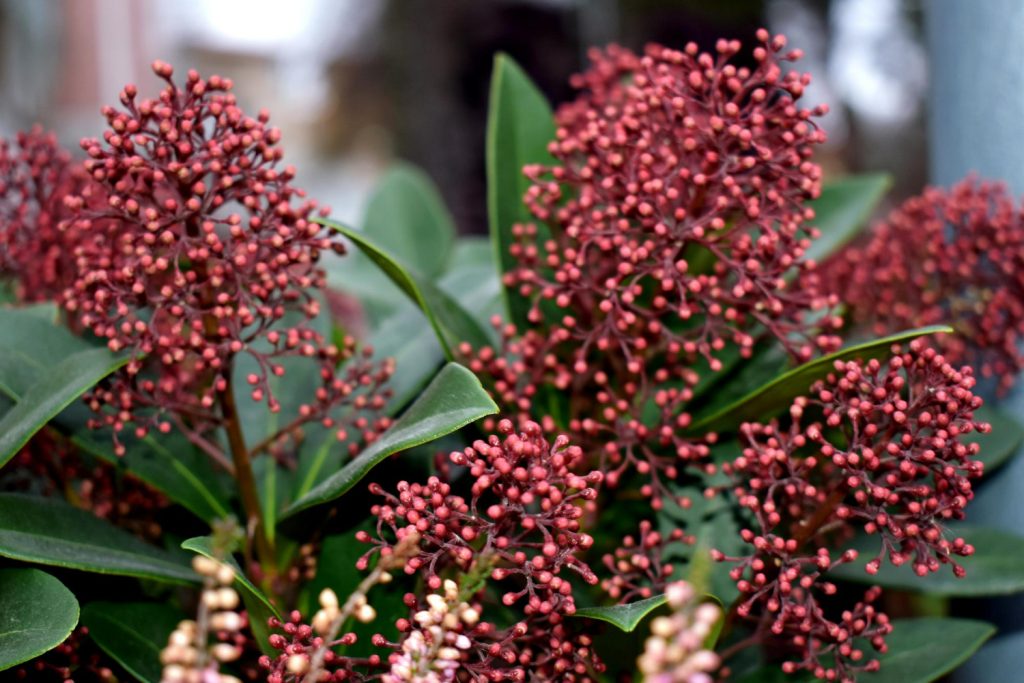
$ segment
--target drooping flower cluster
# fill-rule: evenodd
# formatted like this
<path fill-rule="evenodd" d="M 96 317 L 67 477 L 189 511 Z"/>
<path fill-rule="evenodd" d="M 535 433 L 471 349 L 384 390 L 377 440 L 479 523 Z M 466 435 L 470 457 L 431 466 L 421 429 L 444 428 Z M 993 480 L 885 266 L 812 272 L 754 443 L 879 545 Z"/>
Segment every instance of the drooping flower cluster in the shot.
<path fill-rule="evenodd" d="M 874 334 L 881 335 L 930 324 L 952 324 L 958 334 L 940 336 L 941 348 L 952 363 L 970 362 L 986 377 L 998 378 L 1000 389 L 1008 390 L 1024 365 L 1021 341 L 1024 330 L 1024 216 L 1002 184 L 969 178 L 948 189 L 933 187 L 910 199 L 873 226 L 869 234 L 831 259 L 822 270 L 828 289 L 848 305 L 853 319 Z"/>
<path fill-rule="evenodd" d="M 71 155 L 58 145 L 55 135 L 35 126 L 31 131 L 18 133 L 14 140 L 0 139 L 0 272 L 14 283 L 17 297 L 23 301 L 43 301 L 55 298 L 74 280 L 74 249 L 80 236 L 77 229 L 61 230 L 61 224 L 70 214 L 64 198 L 73 194 L 95 202 L 89 177 L 71 159 Z"/>
<path fill-rule="evenodd" d="M 136 87 L 129 84 L 121 93 L 121 108 L 104 107 L 108 128 L 101 139 L 83 139 L 88 177 L 102 190 L 104 201 L 99 204 L 80 194 L 67 198 L 75 216 L 63 222 L 63 229 L 84 235 L 74 250 L 74 280 L 61 295 L 67 312 L 116 350 L 132 353 L 131 363 L 88 397 L 100 417 L 96 422 L 120 430 L 134 421 L 140 434 L 153 426 L 169 432 L 172 418 L 200 433 L 215 417 L 212 407 L 230 391 L 234 359 L 245 353 L 254 358 L 256 368 L 247 378 L 253 400 L 266 401 L 272 412 L 280 409 L 271 385 L 285 372 L 283 358 L 306 358 L 322 367 L 322 388 L 302 411 L 301 419 L 331 422 L 326 413 L 361 389 L 375 390 L 390 375 L 391 367 L 375 368 L 365 359 L 351 366 L 348 376 L 336 376 L 335 368 L 354 354 L 353 343 L 336 348 L 309 322 L 320 313 L 319 291 L 325 279 L 316 262 L 323 250 L 343 251 L 343 246 L 312 220 L 318 207 L 293 185 L 294 169 L 281 167 L 280 131 L 269 126 L 266 112 L 250 118 L 237 105 L 229 80 L 214 76 L 204 79 L 191 70 L 179 86 L 169 65 L 156 61 L 152 69 L 167 84 L 156 99 L 139 99 Z"/>
<path fill-rule="evenodd" d="M 99 683 L 117 683 L 124 678 L 119 668 L 95 643 L 89 634 L 89 627 L 79 626 L 71 632 L 66 640 L 50 651 L 5 671 L 5 680 L 28 681 L 35 683 L 66 683 L 77 680 L 92 681 Z"/>
<path fill-rule="evenodd" d="M 797 399 L 790 410 L 791 426 L 743 424 L 744 452 L 725 469 L 735 477 L 735 494 L 740 505 L 751 511 L 758 530 L 743 529 L 742 540 L 754 547 L 751 556 L 729 558 L 718 552 L 715 558 L 736 564 L 730 573 L 744 597 L 738 613 L 769 622 L 772 635 L 788 637 L 801 656 L 788 666 L 848 680 L 854 671 L 873 666 L 851 642 L 854 637 L 868 638 L 880 650 L 890 626 L 870 605 L 878 594 L 870 590 L 864 602 L 835 622 L 826 615 L 816 595 L 835 593 L 835 586 L 822 578 L 833 567 L 857 559 L 857 552 L 849 549 L 834 556 L 828 547 L 847 539 L 836 532 L 856 526 L 880 537 L 881 552 L 867 564 L 867 571 L 874 574 L 885 557 L 896 566 L 909 562 L 920 576 L 949 564 L 958 577 L 965 573 L 954 557 L 970 555 L 974 549 L 961 538 L 947 538 L 946 522 L 963 518 L 965 504 L 973 497 L 970 479 L 981 475 L 981 463 L 972 460 L 979 446 L 963 442 L 968 434 L 989 429 L 973 417 L 982 401 L 971 392 L 975 382 L 969 368 L 955 369 L 939 354 L 916 339 L 905 351 L 896 347 L 889 361 L 836 361 L 834 372 L 812 388 L 810 397 Z M 831 665 L 822 660 L 826 654 L 834 656 Z"/>
<path fill-rule="evenodd" d="M 529 320 L 536 327 L 521 334 L 504 325 L 502 349 L 461 349 L 476 371 L 487 374 L 508 411 L 552 412 L 550 393 L 569 393 L 572 402 L 565 420 L 589 454 L 599 455 L 611 487 L 632 467 L 651 481 L 642 488 L 657 506 L 682 467 L 701 463 L 708 451 L 708 442 L 683 432 L 691 422 L 687 409 L 702 374 L 719 372 L 729 358 L 749 355 L 757 338 L 774 337 L 798 360 L 837 347 L 839 319 L 827 312 L 834 301 L 811 284 L 813 264 L 803 258 L 813 236 L 813 211 L 806 203 L 820 192 L 820 169 L 811 160 L 812 149 L 825 138 L 812 120 L 826 108 L 804 109 L 797 104 L 810 77 L 783 68 L 783 62 L 800 58 L 799 50 L 785 51 L 785 38 L 760 31 L 750 67 L 734 64 L 741 47 L 737 41 L 719 41 L 714 54 L 700 52 L 692 43 L 682 52 L 651 44 L 642 56 L 617 47 L 593 53 L 594 67 L 574 80 L 585 92 L 557 112 L 558 135 L 548 148 L 556 163 L 524 169 L 532 184 L 524 200 L 539 223 L 515 225 L 512 252 L 519 265 L 506 275 L 506 285 L 533 301 Z M 801 287 L 789 284 L 803 274 Z"/>
<path fill-rule="evenodd" d="M 601 581 L 601 586 L 610 596 L 621 604 L 626 604 L 639 599 L 644 599 L 663 593 L 673 574 L 675 567 L 664 559 L 666 548 L 673 543 L 693 543 L 694 539 L 678 527 L 666 534 L 653 530 L 651 522 L 645 520 L 640 523 L 638 532 L 635 537 L 631 535 L 624 538 L 620 547 L 603 557 L 603 561 L 611 576 Z"/>
<path fill-rule="evenodd" d="M 361 531 L 356 537 L 375 546 L 358 564 L 365 569 L 372 554 L 386 555 L 409 534 L 419 534 L 419 552 L 405 563 L 406 573 L 423 575 L 433 591 L 443 587 L 443 574 L 453 571 L 469 576 L 470 596 L 481 590 L 488 578 L 502 589 L 501 602 L 522 611 L 523 620 L 509 629 L 499 629 L 484 620 L 463 631 L 472 646 L 461 654 L 462 667 L 493 680 L 520 680 L 526 671 L 562 676 L 562 680 L 586 680 L 593 655 L 587 637 L 570 633 L 562 620 L 576 611 L 568 569 L 590 584 L 598 582 L 595 573 L 577 557 L 592 545 L 592 538 L 581 531 L 582 503 L 594 499 L 602 476 L 597 470 L 581 476 L 572 472 L 581 462 L 582 452 L 562 435 L 549 444 L 537 423 L 525 422 L 517 432 L 510 420 L 501 420 L 497 434 L 450 455 L 452 464 L 466 468 L 471 481 L 467 498 L 455 492 L 456 485 L 432 476 L 425 484 L 399 483 L 397 495 L 384 492 L 376 483 L 370 490 L 386 499 L 371 510 L 378 519 L 377 537 Z"/>
<path fill-rule="evenodd" d="M 704 647 L 715 625 L 722 616 L 722 611 L 716 604 L 709 602 L 700 602 L 700 597 L 691 585 L 683 581 L 668 584 L 665 593 L 669 606 L 673 609 L 672 615 L 656 617 L 651 624 L 651 635 L 645 642 L 644 651 L 637 663 L 645 683 L 710 683 L 714 680 L 712 673 L 721 665 L 719 656 Z"/>

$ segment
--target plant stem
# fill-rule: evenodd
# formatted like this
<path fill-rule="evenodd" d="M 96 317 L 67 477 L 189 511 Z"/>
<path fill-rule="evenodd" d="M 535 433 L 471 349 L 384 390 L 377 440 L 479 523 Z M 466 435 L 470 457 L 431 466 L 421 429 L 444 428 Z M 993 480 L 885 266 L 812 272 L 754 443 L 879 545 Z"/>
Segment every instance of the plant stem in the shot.
<path fill-rule="evenodd" d="M 228 373 L 228 381 L 224 391 L 220 393 L 220 404 L 235 471 L 235 477 L 247 519 L 247 536 L 255 539 L 256 556 L 268 577 L 276 576 L 276 566 L 273 548 L 266 533 L 250 457 L 245 442 L 235 402 L 233 387 Z M 252 553 L 247 543 L 247 560 L 251 560 Z"/>

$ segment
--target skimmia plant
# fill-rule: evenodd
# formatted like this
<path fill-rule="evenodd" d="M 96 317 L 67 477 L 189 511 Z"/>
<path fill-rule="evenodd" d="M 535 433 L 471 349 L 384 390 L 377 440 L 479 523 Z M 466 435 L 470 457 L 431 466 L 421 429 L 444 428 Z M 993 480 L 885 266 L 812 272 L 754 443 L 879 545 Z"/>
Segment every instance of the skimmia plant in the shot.
<path fill-rule="evenodd" d="M 805 102 L 809 79 L 783 37 L 760 31 L 754 44 L 593 50 L 589 68 L 572 79 L 577 96 L 553 110 L 509 57 L 496 58 L 486 147 L 490 240 L 457 236 L 431 181 L 404 165 L 385 175 L 359 227 L 346 226 L 297 186 L 268 113 L 242 111 L 227 79 L 154 63 L 155 82 L 124 87 L 101 132 L 72 154 L 39 128 L 0 143 L 0 258 L 6 302 L 0 313 L 0 673 L 15 680 L 184 682 L 459 681 L 931 681 L 956 668 L 994 633 L 992 625 L 955 616 L 951 600 L 1024 592 L 1024 539 L 966 523 L 976 486 L 1018 449 L 1024 426 L 981 400 L 1006 393 L 1024 364 L 1024 212 L 999 184 L 971 178 L 952 188 L 930 188 L 871 225 L 868 221 L 889 185 L 885 176 L 824 177 L 815 159 L 825 107 Z"/>

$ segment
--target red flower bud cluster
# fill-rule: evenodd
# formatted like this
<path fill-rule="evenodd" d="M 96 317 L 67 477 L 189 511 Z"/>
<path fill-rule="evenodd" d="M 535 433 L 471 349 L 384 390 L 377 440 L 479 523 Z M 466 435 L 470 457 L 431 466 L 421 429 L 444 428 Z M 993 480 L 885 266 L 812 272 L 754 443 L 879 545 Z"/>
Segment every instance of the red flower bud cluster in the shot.
<path fill-rule="evenodd" d="M 786 40 L 760 31 L 751 69 L 731 63 L 742 47 L 738 41 L 719 40 L 714 54 L 700 53 L 693 43 L 680 52 L 652 44 L 641 57 L 620 49 L 595 54 L 595 69 L 577 81 L 594 89 L 559 111 L 557 139 L 548 147 L 558 164 L 524 169 L 534 182 L 525 199 L 536 219 L 553 225 L 553 239 L 539 243 L 535 227 L 519 226 L 521 242 L 514 251 L 521 265 L 507 280 L 538 300 L 533 316 L 540 321 L 539 300 L 550 300 L 565 312 L 564 326 L 577 344 L 576 363 L 583 367 L 595 350 L 620 357 L 638 375 L 649 358 L 664 351 L 715 358 L 728 342 L 749 353 L 756 335 L 766 331 L 780 339 L 799 359 L 810 358 L 816 346 L 834 346 L 833 336 L 816 337 L 805 314 L 826 304 L 816 293 L 787 288 L 786 279 L 807 266 L 801 258 L 814 232 L 807 225 L 814 213 L 803 203 L 820 192 L 820 168 L 810 160 L 813 148 L 826 137 L 811 121 L 826 108 L 804 109 L 797 105 L 810 76 L 782 69 L 781 62 L 800 58 L 800 51 L 783 52 Z"/>
<path fill-rule="evenodd" d="M 35 302 L 56 298 L 74 279 L 74 251 L 79 235 L 79 230 L 61 230 L 60 225 L 70 213 L 63 200 L 70 195 L 79 195 L 86 191 L 89 179 L 77 164 L 72 163 L 70 154 L 58 145 L 55 135 L 36 127 L 27 132 L 20 132 L 13 141 L 0 139 L 0 271 L 15 282 L 17 297 L 23 301 Z"/>
<path fill-rule="evenodd" d="M 571 471 L 581 463 L 582 451 L 562 435 L 549 444 L 537 423 L 527 422 L 516 432 L 510 419 L 498 423 L 499 434 L 450 455 L 451 464 L 469 469 L 468 496 L 456 494 L 457 485 L 432 476 L 424 485 L 399 482 L 397 496 L 383 491 L 376 483 L 370 491 L 384 497 L 386 501 L 371 508 L 378 521 L 376 537 L 361 531 L 356 538 L 376 546 L 359 560 L 358 567 L 366 568 L 373 553 L 390 554 L 401 539 L 412 533 L 420 535 L 419 552 L 405 562 L 405 573 L 425 575 L 429 589 L 436 590 L 443 585 L 442 574 L 450 570 L 479 577 L 481 587 L 485 576 L 505 587 L 500 599 L 506 607 L 518 606 L 524 620 L 509 629 L 498 629 L 485 620 L 465 632 L 472 642 L 470 661 L 493 672 L 488 680 L 524 680 L 525 674 L 550 665 L 567 677 L 574 670 L 580 677 L 587 672 L 593 654 L 586 643 L 563 627 L 563 618 L 576 612 L 571 584 L 565 570 L 572 570 L 590 584 L 598 583 L 596 574 L 577 557 L 591 546 L 594 539 L 581 531 L 582 502 L 594 500 L 601 472 L 578 475 Z M 559 640 L 558 648 L 548 647 L 551 639 Z M 565 680 L 587 680 L 576 676 Z"/>
<path fill-rule="evenodd" d="M 972 364 L 985 377 L 998 377 L 1000 390 L 1008 389 L 1024 366 L 1024 355 L 1019 348 L 1024 330 L 1024 215 L 1003 185 L 969 178 L 948 189 L 930 188 L 910 199 L 872 227 L 868 235 L 833 258 L 821 271 L 829 290 L 850 306 L 851 318 L 872 333 L 880 335 L 929 324 L 952 324 L 960 334 L 941 336 L 941 349 L 951 362 Z"/>
<path fill-rule="evenodd" d="M 737 41 L 719 41 L 714 53 L 701 53 L 691 43 L 682 52 L 651 44 L 642 56 L 617 47 L 591 54 L 595 65 L 573 82 L 585 92 L 559 110 L 557 138 L 548 146 L 555 164 L 523 169 L 532 182 L 524 200 L 539 223 L 514 226 L 516 268 L 506 275 L 506 284 L 534 301 L 529 320 L 537 327 L 519 335 L 505 326 L 502 349 L 461 349 L 473 370 L 490 378 L 496 395 L 511 412 L 528 412 L 539 395 L 541 414 L 551 414 L 547 393 L 568 394 L 572 403 L 564 419 L 614 487 L 631 468 L 650 481 L 641 487 L 657 506 L 684 465 L 700 464 L 708 452 L 708 442 L 683 433 L 691 422 L 688 407 L 702 373 L 721 371 L 728 356 L 748 356 L 758 338 L 775 338 L 798 360 L 838 347 L 839 318 L 825 312 L 835 301 L 812 284 L 813 265 L 803 255 L 817 231 L 810 227 L 815 214 L 806 202 L 820 193 L 820 168 L 811 161 L 812 150 L 825 137 L 812 120 L 827 109 L 798 106 L 810 76 L 782 68 L 785 61 L 799 59 L 799 50 L 785 51 L 785 38 L 760 31 L 750 67 L 734 64 L 741 47 Z M 803 273 L 801 287 L 791 285 Z"/>
<path fill-rule="evenodd" d="M 337 349 L 308 323 L 319 314 L 324 275 L 316 263 L 323 250 L 343 251 L 343 246 L 311 219 L 318 206 L 293 185 L 294 168 L 281 168 L 280 130 L 269 126 L 266 111 L 249 118 L 237 105 L 229 80 L 214 76 L 204 79 L 191 70 L 179 86 L 169 65 L 155 61 L 152 69 L 167 84 L 156 99 L 140 99 L 133 84 L 121 91 L 121 108 L 103 108 L 109 126 L 102 139 L 83 139 L 88 177 L 104 192 L 102 204 L 78 194 L 66 199 L 75 216 L 63 222 L 63 229 L 89 236 L 74 249 L 74 281 L 62 294 L 63 307 L 84 326 L 106 341 L 112 350 L 131 352 L 133 361 L 90 395 L 89 401 L 101 417 L 95 422 L 120 430 L 133 421 L 141 435 L 154 426 L 165 432 L 171 429 L 168 414 L 200 433 L 214 418 L 211 408 L 230 387 L 233 360 L 241 354 L 251 355 L 258 369 L 247 377 L 253 400 L 266 402 L 273 413 L 280 408 L 271 386 L 285 371 L 282 359 L 298 356 L 322 367 L 323 385 L 302 415 L 329 421 L 325 414 L 362 386 L 376 388 L 391 372 L 390 366 L 375 369 L 365 360 L 351 367 L 347 375 L 336 377 L 335 368 L 353 354 L 352 343 Z"/>
<path fill-rule="evenodd" d="M 827 619 L 815 593 L 832 594 L 836 588 L 820 577 L 834 566 L 857 559 L 857 551 L 847 550 L 834 560 L 828 547 L 849 539 L 841 533 L 855 525 L 881 538 L 881 552 L 866 567 L 874 574 L 886 556 L 895 566 L 911 561 L 916 574 L 923 575 L 949 563 L 958 577 L 965 573 L 953 557 L 970 555 L 974 549 L 961 538 L 947 539 L 946 522 L 963 518 L 965 505 L 973 496 L 970 479 L 981 475 L 981 463 L 972 460 L 979 446 L 964 443 L 965 435 L 990 428 L 973 417 L 982 400 L 972 393 L 975 380 L 969 368 L 955 369 L 939 354 L 916 339 L 905 352 L 896 346 L 889 361 L 836 361 L 834 371 L 812 387 L 810 398 L 798 398 L 790 408 L 791 426 L 784 431 L 776 424 L 744 424 L 740 432 L 746 445 L 741 455 L 723 469 L 734 477 L 737 502 L 752 512 L 760 531 L 743 530 L 741 538 L 755 549 L 749 557 L 731 558 L 716 552 L 716 559 L 735 563 L 731 576 L 746 597 L 740 613 L 771 621 L 771 633 L 789 638 L 802 653 L 802 660 L 792 665 L 825 676 L 833 668 L 840 680 L 847 680 L 862 656 L 848 641 L 853 636 L 871 637 L 877 649 L 888 630 L 887 621 L 870 607 L 874 592 L 841 623 Z M 821 656 L 832 651 L 836 658 L 832 667 L 821 664 Z"/>
<path fill-rule="evenodd" d="M 624 537 L 621 546 L 603 557 L 603 562 L 612 576 L 601 581 L 601 586 L 610 596 L 622 605 L 641 599 L 645 599 L 664 592 L 665 587 L 671 582 L 674 569 L 673 565 L 664 559 L 668 546 L 673 543 L 693 544 L 695 539 L 677 528 L 666 534 L 653 530 L 651 522 L 645 520 L 640 523 L 638 534 Z"/>

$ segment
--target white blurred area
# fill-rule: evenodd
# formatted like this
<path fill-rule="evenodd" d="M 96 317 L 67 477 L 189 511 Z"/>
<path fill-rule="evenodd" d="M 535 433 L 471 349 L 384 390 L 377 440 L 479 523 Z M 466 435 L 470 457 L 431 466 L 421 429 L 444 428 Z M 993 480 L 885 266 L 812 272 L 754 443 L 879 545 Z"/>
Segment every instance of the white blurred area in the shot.
<path fill-rule="evenodd" d="M 180 74 L 191 68 L 232 78 L 241 105 L 252 114 L 265 107 L 282 131 L 286 162 L 297 167 L 300 184 L 342 219 L 358 224 L 364 202 L 383 169 L 398 155 L 420 164 L 437 182 L 462 231 L 480 233 L 487 229 L 483 145 L 491 57 L 498 49 L 510 52 L 554 100 L 569 98 L 568 75 L 582 67 L 587 46 L 619 41 L 637 50 L 650 40 L 677 45 L 696 39 L 708 48 L 718 36 L 751 36 L 760 24 L 787 35 L 806 54 L 799 67 L 815 77 L 806 102 L 830 104 L 831 112 L 823 121 L 830 143 L 817 156 L 829 174 L 886 169 L 896 177 L 895 198 L 917 192 L 925 181 L 926 163 L 922 104 L 927 84 L 927 67 L 916 0 L 395 0 L 0 0 L 0 136 L 39 123 L 54 130 L 74 152 L 79 138 L 102 132 L 101 105 L 115 102 L 125 83 L 136 83 L 144 96 L 155 95 L 160 84 L 148 67 L 157 58 L 173 63 Z"/>
<path fill-rule="evenodd" d="M 244 109 L 253 115 L 262 107 L 270 111 L 272 123 L 282 129 L 285 161 L 298 167 L 300 185 L 320 201 L 330 204 L 336 215 L 353 221 L 391 152 L 387 132 L 371 124 L 347 133 L 352 142 L 342 155 L 325 155 L 318 143 L 320 125 L 329 119 L 332 126 L 344 126 L 345 111 L 330 98 L 329 70 L 350 57 L 372 50 L 368 42 L 383 4 L 374 0 L 87 0 L 6 0 L 3 4 L 0 134 L 5 136 L 38 122 L 57 132 L 64 144 L 76 152 L 79 138 L 99 135 L 105 124 L 98 111 L 103 104 L 117 104 L 118 94 L 126 83 L 137 83 L 142 96 L 154 96 L 161 85 L 148 68 L 153 60 L 161 59 L 175 65 L 177 77 L 194 67 L 205 77 L 216 73 L 234 80 L 234 91 Z"/>

